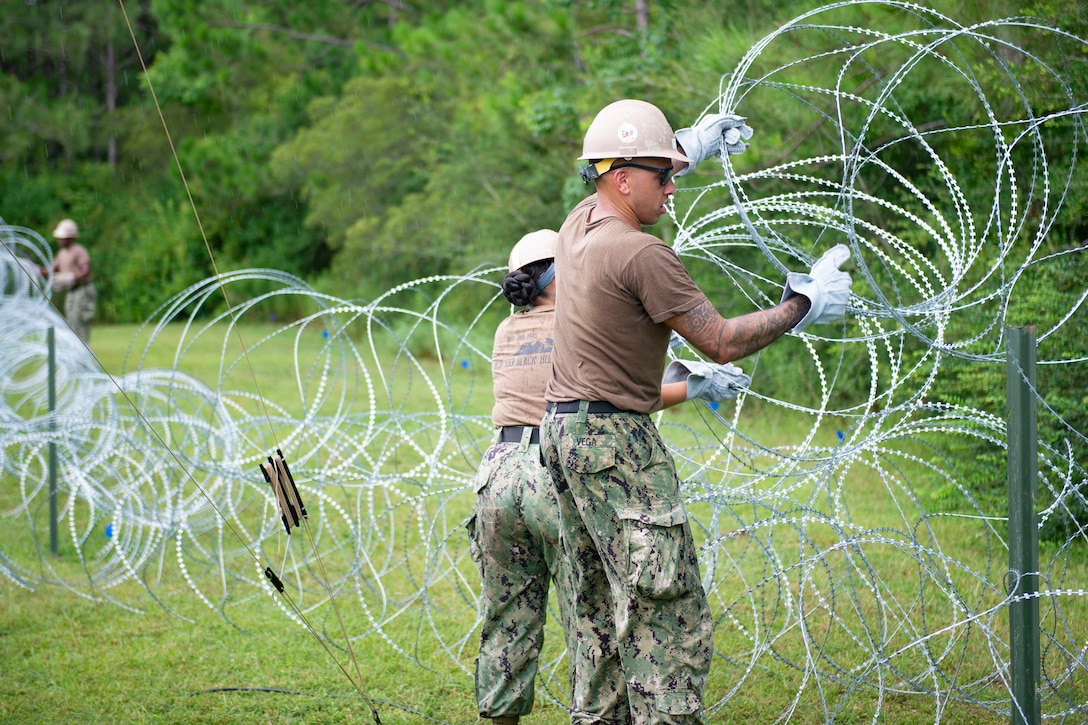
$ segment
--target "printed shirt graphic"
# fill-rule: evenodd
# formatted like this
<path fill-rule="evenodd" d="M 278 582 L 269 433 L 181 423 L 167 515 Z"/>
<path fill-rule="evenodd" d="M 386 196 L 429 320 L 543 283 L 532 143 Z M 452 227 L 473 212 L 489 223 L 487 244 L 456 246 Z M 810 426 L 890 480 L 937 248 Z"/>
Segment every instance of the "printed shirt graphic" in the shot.
<path fill-rule="evenodd" d="M 492 356 L 492 366 L 495 402 L 492 414 L 494 426 L 538 426 L 545 413 L 544 392 L 551 374 L 554 307 L 541 307 L 518 312 L 502 321 L 496 331 Z"/>

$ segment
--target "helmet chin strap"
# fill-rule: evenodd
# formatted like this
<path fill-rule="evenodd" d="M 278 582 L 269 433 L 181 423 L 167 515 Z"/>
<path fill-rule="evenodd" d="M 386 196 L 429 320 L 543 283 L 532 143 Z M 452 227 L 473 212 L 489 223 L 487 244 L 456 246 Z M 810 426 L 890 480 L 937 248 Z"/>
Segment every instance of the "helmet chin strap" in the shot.
<path fill-rule="evenodd" d="M 618 159 L 614 158 L 607 158 L 595 162 L 591 162 L 579 170 L 584 184 L 588 184 L 610 170 L 613 164 Z"/>
<path fill-rule="evenodd" d="M 543 293 L 546 288 L 551 284 L 555 277 L 555 266 L 553 262 L 538 278 L 536 282 L 536 287 L 539 292 Z"/>

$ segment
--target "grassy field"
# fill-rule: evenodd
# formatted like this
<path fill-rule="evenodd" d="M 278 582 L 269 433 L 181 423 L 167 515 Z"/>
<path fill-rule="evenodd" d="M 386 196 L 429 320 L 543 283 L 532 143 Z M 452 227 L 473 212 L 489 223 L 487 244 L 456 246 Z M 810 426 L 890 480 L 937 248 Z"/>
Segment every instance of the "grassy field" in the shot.
<path fill-rule="evenodd" d="M 383 631 L 350 638 L 350 655 L 338 621 L 353 635 L 367 628 L 359 603 L 374 604 L 373 593 L 344 591 L 306 628 L 286 617 L 282 604 L 263 594 L 208 607 L 185 584 L 182 573 L 166 559 L 139 581 L 129 580 L 101 592 L 42 583 L 34 592 L 0 580 L 0 718 L 3 722 L 92 723 L 374 722 L 366 697 L 385 723 L 477 723 L 470 672 L 475 651 L 474 611 L 450 575 L 428 590 L 428 607 L 384 618 Z M 956 618 L 939 587 L 956 587 L 977 608 L 995 596 L 949 566 L 945 582 L 920 574 L 917 560 L 905 555 L 895 532 L 912 525 L 885 486 L 875 485 L 859 465 L 848 473 L 850 518 L 869 531 L 889 530 L 885 540 L 870 541 L 862 559 L 840 543 L 845 535 L 818 519 L 837 505 L 817 491 L 793 490 L 788 508 L 801 501 L 798 516 L 759 528 L 764 512 L 737 504 L 725 507 L 737 521 L 709 524 L 720 504 L 692 502 L 699 542 L 714 554 L 712 609 L 719 618 L 707 703 L 728 700 L 709 714 L 712 723 L 822 722 L 869 723 L 879 708 L 881 722 L 970 724 L 1007 722 L 1009 718 L 963 700 L 1001 702 L 1004 686 L 994 678 L 990 636 L 1007 634 L 1005 615 L 996 612 L 982 628 L 958 627 L 942 631 L 933 623 Z M 265 399 L 281 402 L 307 398 L 305 383 L 282 361 L 300 347 L 298 340 L 274 340 L 249 357 L 223 352 L 233 342 L 207 337 L 216 343 L 185 350 L 181 367 L 200 380 L 230 379 L 243 389 L 251 366 Z M 972 566 L 985 567 L 987 558 L 1004 557 L 978 529 L 952 520 L 933 525 L 929 536 Z M 123 363 L 135 327 L 95 327 L 93 348 L 107 373 L 132 372 L 133 360 Z M 487 414 L 491 386 L 472 361 L 446 394 L 467 413 Z M 68 538 L 58 560 L 43 552 L 42 578 L 78 582 L 82 567 Z M 29 558 L 44 539 L 20 530 L 24 520 L 11 516 L 0 548 Z M 420 543 L 418 509 L 392 507 L 403 552 Z M 766 440 L 790 441 L 803 433 L 787 420 L 766 418 L 745 425 Z M 685 405 L 661 419 L 673 440 L 700 425 L 699 414 Z M 141 366 L 172 365 L 178 352 L 173 330 L 165 332 Z M 473 506 L 471 492 L 450 496 L 434 514 L 449 519 L 451 531 Z M 537 707 L 526 722 L 553 725 L 569 721 L 565 710 L 538 693 Z M 404 408 L 433 405 L 434 391 L 405 379 Z M 811 559 L 802 576 L 768 575 L 768 547 L 772 542 L 786 572 Z M 948 670 L 935 674 L 917 648 L 895 649 L 929 636 L 928 652 Z M 418 575 L 405 560 L 403 582 L 387 571 L 391 600 Z M 468 583 L 475 580 L 471 562 L 464 557 L 443 564 Z M 858 643 L 878 638 L 889 661 L 876 663 Z M 18 502 L 17 490 L 5 480 L 0 511 Z M 790 663 L 806 662 L 823 673 L 818 684 Z M 243 341 L 259 340 L 268 330 L 256 324 L 243 328 Z M 301 344 L 303 359 L 324 342 L 317 332 Z M 544 659 L 554 658 L 559 635 L 552 626 Z M 946 692 L 945 702 L 915 691 L 930 686 Z M 1079 564 L 1067 579 L 1084 582 L 1086 566 Z M 1084 683 L 1071 683 L 1071 696 L 1083 699 Z M 970 691 L 958 692 L 940 677 L 946 675 Z M 234 360 L 234 370 L 223 375 L 222 359 Z M 431 359 L 432 376 L 445 374 Z"/>

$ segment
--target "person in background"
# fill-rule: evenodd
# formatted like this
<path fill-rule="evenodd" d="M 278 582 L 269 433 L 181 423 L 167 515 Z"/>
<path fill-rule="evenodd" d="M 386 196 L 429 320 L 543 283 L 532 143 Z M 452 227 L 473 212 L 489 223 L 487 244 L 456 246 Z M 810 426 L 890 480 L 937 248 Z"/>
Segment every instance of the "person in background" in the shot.
<path fill-rule="evenodd" d="M 571 684 L 572 722 L 596 722 L 598 713 L 613 711 L 617 692 L 597 690 L 593 662 L 576 660 L 576 655 L 592 658 L 592 653 L 577 648 L 577 636 L 568 620 L 573 607 L 569 567 L 560 554 L 558 505 L 553 485 L 540 457 L 539 423 L 545 412 L 544 392 L 550 376 L 556 289 L 554 258 L 557 232 L 545 228 L 523 236 L 512 249 L 502 289 L 507 300 L 519 309 L 501 322 L 495 333 L 492 360 L 494 399 L 492 418 L 497 438 L 485 453 L 476 476 L 477 501 L 469 527 L 472 553 L 482 577 L 482 626 L 475 672 L 475 689 L 480 717 L 492 719 L 493 725 L 515 725 L 532 710 L 539 657 L 542 647 L 550 582 L 554 580 L 568 653 L 568 673 Z M 735 366 L 707 366 L 700 375 L 662 386 L 661 393 L 668 406 L 689 398 L 688 380 L 704 380 L 697 396 L 710 401 L 734 397 L 749 381 Z"/>
<path fill-rule="evenodd" d="M 64 304 L 65 318 L 71 328 L 84 343 L 89 343 L 90 327 L 96 311 L 97 294 L 92 278 L 90 257 L 86 249 L 76 241 L 79 235 L 78 225 L 72 219 L 62 219 L 53 232 L 53 236 L 58 240 L 59 249 L 54 259 L 52 270 L 42 267 L 41 274 L 47 277 L 52 273 L 54 290 L 67 291 Z"/>
<path fill-rule="evenodd" d="M 555 311 L 552 375 L 546 391 L 547 411 L 541 425 L 541 447 L 559 499 L 562 560 L 572 569 L 575 609 L 569 625 L 577 635 L 576 662 L 592 662 L 596 670 L 579 676 L 593 681 L 612 707 L 586 723 L 704 724 L 702 701 L 713 648 L 713 626 L 674 463 L 650 415 L 664 406 L 660 385 L 670 339 L 675 332 L 716 363 L 729 363 L 762 349 L 791 330 L 842 318 L 849 297 L 850 277 L 838 267 L 849 258 L 849 249 L 840 244 L 819 260 L 808 275 L 790 273 L 779 305 L 726 320 L 694 283 L 673 249 L 641 229 L 660 220 L 675 189 L 673 178 L 713 155 L 742 152 L 752 131 L 740 117 L 717 114 L 675 134 L 661 110 L 646 101 L 625 99 L 606 106 L 596 116 L 584 137 L 582 178 L 597 189 L 570 212 L 559 232 L 555 264 L 562 285 Z M 692 362 L 668 371 L 678 381 L 704 363 Z"/>

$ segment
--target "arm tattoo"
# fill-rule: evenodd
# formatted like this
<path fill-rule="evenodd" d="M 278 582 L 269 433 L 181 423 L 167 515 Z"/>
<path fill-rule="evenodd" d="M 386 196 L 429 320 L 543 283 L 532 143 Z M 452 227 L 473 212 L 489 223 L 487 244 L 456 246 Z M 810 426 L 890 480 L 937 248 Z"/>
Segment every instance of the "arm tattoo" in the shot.
<path fill-rule="evenodd" d="M 692 310 L 670 319 L 667 323 L 699 350 L 719 363 L 738 360 L 762 349 L 786 333 L 804 317 L 809 307 L 809 299 L 798 295 L 774 307 L 749 313 L 729 319 L 721 317 L 709 302 L 704 302 Z"/>
<path fill-rule="evenodd" d="M 697 347 L 696 340 L 704 337 L 710 328 L 722 320 L 721 316 L 707 300 L 695 308 L 673 319 L 683 319 L 686 330 L 676 329 Z"/>

